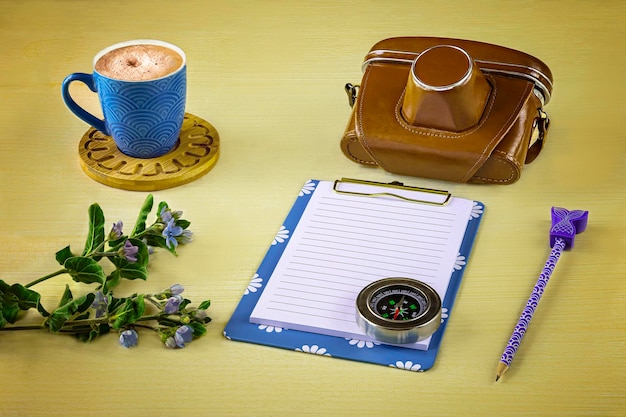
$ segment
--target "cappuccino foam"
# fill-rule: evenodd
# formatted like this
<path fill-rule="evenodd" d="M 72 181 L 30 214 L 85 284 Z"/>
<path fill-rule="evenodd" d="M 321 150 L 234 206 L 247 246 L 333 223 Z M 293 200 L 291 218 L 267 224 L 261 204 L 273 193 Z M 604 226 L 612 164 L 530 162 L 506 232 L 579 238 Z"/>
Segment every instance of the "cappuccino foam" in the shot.
<path fill-rule="evenodd" d="M 129 81 L 136 81 L 149 80 L 163 77 L 178 70 L 183 65 L 183 59 L 176 51 L 162 46 L 149 44 L 137 44 L 123 47 L 110 51 L 98 59 L 95 66 L 95 70 L 101 74 L 111 78 Z"/>

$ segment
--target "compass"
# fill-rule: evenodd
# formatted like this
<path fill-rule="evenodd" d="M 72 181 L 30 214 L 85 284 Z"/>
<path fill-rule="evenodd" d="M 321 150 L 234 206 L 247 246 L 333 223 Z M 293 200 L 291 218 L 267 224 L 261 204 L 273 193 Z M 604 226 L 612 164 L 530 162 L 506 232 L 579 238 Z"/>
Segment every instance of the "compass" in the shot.
<path fill-rule="evenodd" d="M 440 325 L 442 305 L 440 297 L 433 288 L 423 282 L 407 278 L 398 278 L 394 277 L 381 279 L 370 284 L 361 290 L 356 300 L 357 314 L 357 322 L 362 331 L 369 336 L 381 342 L 397 344 L 415 343 L 426 338 L 434 333 Z"/>

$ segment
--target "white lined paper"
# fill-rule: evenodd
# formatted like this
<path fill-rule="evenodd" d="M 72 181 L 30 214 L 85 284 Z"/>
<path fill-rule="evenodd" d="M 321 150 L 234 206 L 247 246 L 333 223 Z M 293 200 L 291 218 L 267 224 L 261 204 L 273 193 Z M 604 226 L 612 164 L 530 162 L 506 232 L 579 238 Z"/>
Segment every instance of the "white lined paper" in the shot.
<path fill-rule="evenodd" d="M 262 278 L 266 281 L 266 286 L 250 317 L 250 322 L 361 340 L 372 340 L 361 332 L 356 323 L 355 300 L 360 290 L 373 281 L 387 277 L 409 277 L 425 282 L 433 287 L 443 300 L 465 231 L 473 204 L 471 200 L 452 198 L 446 206 L 433 206 L 384 197 L 372 198 L 335 193 L 330 182 L 320 181 L 271 276 Z M 414 344 L 401 346 L 417 349 L 427 350 L 430 338 Z M 418 199 L 424 193 L 413 192 Z"/>

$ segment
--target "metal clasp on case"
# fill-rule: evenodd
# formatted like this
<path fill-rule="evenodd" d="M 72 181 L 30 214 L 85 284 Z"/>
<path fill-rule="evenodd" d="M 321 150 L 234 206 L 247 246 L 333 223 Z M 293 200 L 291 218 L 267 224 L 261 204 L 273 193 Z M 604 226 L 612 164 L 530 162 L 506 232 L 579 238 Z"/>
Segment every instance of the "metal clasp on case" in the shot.
<path fill-rule="evenodd" d="M 358 93 L 359 85 L 354 85 L 350 83 L 347 83 L 344 88 L 348 96 L 348 100 L 350 107 L 353 107 L 357 97 Z"/>
<path fill-rule="evenodd" d="M 533 126 L 533 130 L 529 144 L 529 148 L 537 142 L 543 142 L 546 133 L 548 129 L 550 124 L 550 120 L 546 112 L 541 108 L 537 108 L 538 116 L 534 119 Z"/>

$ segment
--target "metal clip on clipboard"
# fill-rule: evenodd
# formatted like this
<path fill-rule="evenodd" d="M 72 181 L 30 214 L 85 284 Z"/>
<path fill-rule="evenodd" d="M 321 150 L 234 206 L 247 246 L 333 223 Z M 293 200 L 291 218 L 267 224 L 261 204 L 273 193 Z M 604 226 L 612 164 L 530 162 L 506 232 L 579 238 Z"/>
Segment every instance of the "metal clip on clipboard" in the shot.
<path fill-rule="evenodd" d="M 410 202 L 432 205 L 443 206 L 447 205 L 451 198 L 451 194 L 447 191 L 411 186 L 405 186 L 403 183 L 395 181 L 390 183 L 385 183 L 345 178 L 334 181 L 333 190 L 337 193 L 367 197 L 391 197 Z M 435 197 L 433 200 L 411 198 L 404 195 L 400 191 L 408 191 L 426 193 Z M 383 187 L 398 191 L 398 192 L 367 192 L 368 187 Z M 353 188 L 351 191 L 345 188 Z"/>

